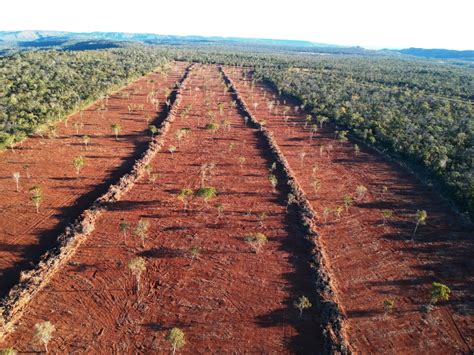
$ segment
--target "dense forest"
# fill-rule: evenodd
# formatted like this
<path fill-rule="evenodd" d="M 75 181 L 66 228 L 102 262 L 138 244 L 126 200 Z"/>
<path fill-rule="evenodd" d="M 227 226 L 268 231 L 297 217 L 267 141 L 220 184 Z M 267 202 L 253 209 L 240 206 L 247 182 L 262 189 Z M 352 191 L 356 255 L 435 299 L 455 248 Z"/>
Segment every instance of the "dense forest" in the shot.
<path fill-rule="evenodd" d="M 147 72 L 170 59 L 245 66 L 259 79 L 269 81 L 282 92 L 300 99 L 317 120 L 322 116 L 332 119 L 337 126 L 350 131 L 353 136 L 424 169 L 431 176 L 435 178 L 460 207 L 474 216 L 474 73 L 472 69 L 423 60 L 376 55 L 323 53 L 296 53 L 278 46 L 257 50 L 253 47 L 223 46 L 219 47 L 199 46 L 157 46 L 75 52 L 51 51 L 23 52 L 0 58 L 0 145 L 9 145 L 13 136 L 17 139 L 103 95 L 109 90 Z"/>
<path fill-rule="evenodd" d="M 167 61 L 160 52 L 143 48 L 128 49 L 124 48 L 98 51 L 64 52 L 60 51 L 35 51 L 23 52 L 0 58 L 0 147 L 10 145 L 39 129 L 43 129 L 49 124 L 103 96 L 134 78 L 142 75 Z"/>

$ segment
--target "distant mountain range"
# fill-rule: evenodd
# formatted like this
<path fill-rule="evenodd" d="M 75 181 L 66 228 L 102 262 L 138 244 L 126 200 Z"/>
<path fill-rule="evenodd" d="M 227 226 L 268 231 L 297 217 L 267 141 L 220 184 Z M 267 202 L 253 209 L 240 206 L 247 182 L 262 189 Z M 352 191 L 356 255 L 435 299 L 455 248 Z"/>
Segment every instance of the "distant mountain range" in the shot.
<path fill-rule="evenodd" d="M 441 49 L 432 49 L 412 48 L 397 50 L 389 50 L 373 51 L 358 47 L 352 47 L 298 40 L 260 39 L 233 37 L 227 37 L 183 36 L 133 33 L 113 32 L 93 32 L 87 33 L 56 31 L 32 31 L 0 31 L 0 54 L 24 49 L 45 48 L 57 48 L 63 50 L 79 50 L 111 48 L 136 45 L 142 43 L 160 45 L 167 44 L 171 45 L 182 44 L 216 44 L 250 46 L 264 46 L 283 47 L 289 50 L 307 52 L 322 52 L 346 54 L 383 55 L 407 55 L 428 58 L 474 61 L 474 50 L 461 51 Z"/>

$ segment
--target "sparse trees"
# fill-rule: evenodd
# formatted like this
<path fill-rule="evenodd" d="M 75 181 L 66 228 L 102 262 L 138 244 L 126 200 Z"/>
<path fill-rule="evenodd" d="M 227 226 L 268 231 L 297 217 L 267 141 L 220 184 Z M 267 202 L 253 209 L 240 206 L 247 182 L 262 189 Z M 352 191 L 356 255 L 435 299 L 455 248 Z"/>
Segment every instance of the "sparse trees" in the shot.
<path fill-rule="evenodd" d="M 21 177 L 19 172 L 14 172 L 13 175 L 13 180 L 15 181 L 16 185 L 16 192 L 19 192 L 19 183 L 20 177 Z"/>
<path fill-rule="evenodd" d="M 39 213 L 39 208 L 43 198 L 42 190 L 40 186 L 36 185 L 32 187 L 29 190 L 31 196 L 30 197 L 31 200 L 34 204 L 36 208 L 36 212 Z"/>
<path fill-rule="evenodd" d="M 304 310 L 310 308 L 312 305 L 308 298 L 307 297 L 303 295 L 304 296 L 300 296 L 294 303 L 294 307 L 299 310 L 299 316 L 301 319 L 303 311 Z"/>
<path fill-rule="evenodd" d="M 175 354 L 178 349 L 182 348 L 185 344 L 185 333 L 179 328 L 175 327 L 171 329 L 166 338 L 167 341 L 171 344 L 172 350 L 173 355 Z"/>
<path fill-rule="evenodd" d="M 112 133 L 115 135 L 115 140 L 118 140 L 118 134 L 120 133 L 121 129 L 121 128 L 120 124 L 117 123 L 113 123 L 111 126 Z"/>
<path fill-rule="evenodd" d="M 425 210 L 417 210 L 415 217 L 416 225 L 413 233 L 413 237 L 415 237 L 415 235 L 420 224 L 421 225 L 426 225 L 427 213 Z"/>
<path fill-rule="evenodd" d="M 35 331 L 34 336 L 35 340 L 43 344 L 45 348 L 45 351 L 47 354 L 48 350 L 48 345 L 52 338 L 52 335 L 55 330 L 55 326 L 50 322 L 49 321 L 45 321 L 45 322 L 35 324 Z"/>
<path fill-rule="evenodd" d="M 78 178 L 79 176 L 81 171 L 85 164 L 85 160 L 84 157 L 80 156 L 73 158 L 73 165 L 76 170 L 76 174 Z"/>
<path fill-rule="evenodd" d="M 254 252 L 255 253 L 260 253 L 267 242 L 268 240 L 265 234 L 261 233 L 255 233 L 255 234 L 247 236 L 244 239 L 249 245 Z"/>
<path fill-rule="evenodd" d="M 145 239 L 146 239 L 149 227 L 149 222 L 145 220 L 141 219 L 138 222 L 134 232 L 136 236 L 140 238 L 142 244 L 142 248 L 145 248 Z"/>
<path fill-rule="evenodd" d="M 128 266 L 129 269 L 132 273 L 136 280 L 136 290 L 137 296 L 139 295 L 140 291 L 141 280 L 141 276 L 144 271 L 146 271 L 146 262 L 144 258 L 142 257 L 134 257 L 129 261 Z"/>

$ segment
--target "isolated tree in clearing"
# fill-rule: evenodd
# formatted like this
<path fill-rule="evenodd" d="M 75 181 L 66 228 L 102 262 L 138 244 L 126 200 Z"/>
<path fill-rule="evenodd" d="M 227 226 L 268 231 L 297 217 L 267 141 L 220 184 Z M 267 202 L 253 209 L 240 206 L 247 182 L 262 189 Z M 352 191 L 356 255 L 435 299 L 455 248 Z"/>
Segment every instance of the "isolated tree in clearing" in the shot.
<path fill-rule="evenodd" d="M 427 213 L 425 210 L 417 210 L 415 217 L 416 225 L 413 233 L 413 237 L 415 237 L 415 235 L 420 224 L 421 225 L 426 225 Z"/>
<path fill-rule="evenodd" d="M 29 191 L 31 195 L 30 199 L 34 204 L 36 208 L 36 212 L 39 213 L 39 208 L 43 197 L 41 187 L 37 185 L 35 185 L 29 189 Z"/>
<path fill-rule="evenodd" d="M 19 187 L 20 173 L 18 172 L 14 172 L 13 174 L 13 178 L 16 184 L 16 192 L 19 192 Z"/>
<path fill-rule="evenodd" d="M 172 351 L 173 355 L 175 354 L 178 349 L 182 348 L 185 344 L 185 333 L 179 328 L 175 327 L 171 329 L 166 338 L 166 340 L 170 343 L 172 347 Z"/>
<path fill-rule="evenodd" d="M 294 307 L 298 309 L 299 311 L 299 316 L 301 319 L 303 310 L 310 308 L 312 305 L 308 298 L 307 297 L 303 295 L 304 296 L 300 296 L 294 303 Z"/>
<path fill-rule="evenodd" d="M 119 228 L 122 233 L 124 237 L 124 243 L 126 246 L 126 240 L 128 231 L 130 228 L 130 224 L 126 221 L 123 219 L 122 218 L 119 224 Z"/>
<path fill-rule="evenodd" d="M 121 128 L 120 124 L 116 123 L 112 124 L 111 127 L 112 132 L 115 136 L 115 140 L 118 140 L 118 134 L 120 133 L 121 129 Z"/>
<path fill-rule="evenodd" d="M 82 138 L 83 142 L 85 146 L 85 150 L 88 150 L 88 145 L 90 141 L 90 137 L 88 135 L 84 135 Z"/>
<path fill-rule="evenodd" d="M 82 156 L 78 156 L 73 159 L 73 165 L 76 170 L 76 174 L 78 178 L 79 176 L 81 171 L 85 164 L 85 160 Z"/>
<path fill-rule="evenodd" d="M 34 337 L 36 341 L 40 342 L 44 345 L 46 354 L 48 351 L 48 345 L 51 339 L 52 339 L 52 335 L 55 330 L 55 326 L 50 322 L 49 321 L 45 321 L 45 322 L 35 324 L 35 330 Z"/>
<path fill-rule="evenodd" d="M 145 248 L 145 239 L 146 239 L 149 227 L 149 222 L 145 220 L 141 219 L 138 222 L 134 232 L 136 236 L 138 236 L 140 239 L 142 243 L 142 248 Z"/>
<path fill-rule="evenodd" d="M 136 292 L 138 296 L 140 292 L 140 285 L 141 277 L 142 273 L 146 270 L 146 262 L 144 258 L 142 257 L 134 257 L 129 261 L 128 266 L 128 267 L 132 273 L 135 277 L 136 281 Z"/>

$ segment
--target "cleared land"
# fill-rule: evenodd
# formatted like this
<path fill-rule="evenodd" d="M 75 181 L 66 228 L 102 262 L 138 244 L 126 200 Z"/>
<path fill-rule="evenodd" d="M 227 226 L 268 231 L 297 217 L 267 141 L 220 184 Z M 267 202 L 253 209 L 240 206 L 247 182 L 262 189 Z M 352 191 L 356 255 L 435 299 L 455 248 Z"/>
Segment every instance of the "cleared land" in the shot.
<path fill-rule="evenodd" d="M 244 119 L 232 105 L 231 95 L 225 91 L 217 68 L 213 66 L 197 66 L 185 83 L 180 118 L 175 120 L 165 138 L 164 150 L 154 158 L 147 175 L 119 202 L 98 219 L 95 230 L 74 256 L 33 301 L 14 331 L 3 343 L 22 351 L 34 351 L 42 348 L 31 341 L 35 323 L 50 320 L 57 328 L 49 347 L 54 352 L 84 351 L 105 353 L 168 352 L 171 347 L 164 337 L 172 327 L 179 327 L 185 332 L 187 345 L 181 350 L 190 353 L 226 353 L 230 352 L 259 353 L 318 352 L 323 342 L 316 306 L 304 311 L 301 318 L 292 303 L 304 294 L 314 303 L 313 272 L 310 268 L 308 245 L 300 231 L 296 217 L 286 209 L 287 192 L 281 178 L 274 191 L 269 180 L 273 159 L 259 131 L 245 125 Z M 200 197 L 190 197 L 188 209 L 176 198 L 183 188 L 198 189 L 202 183 L 203 164 L 213 164 L 213 168 L 208 169 L 203 185 L 216 187 L 218 195 L 206 204 Z M 147 266 L 140 279 L 140 291 L 136 290 L 137 282 L 126 266 L 136 255 L 144 258 Z M 263 233 L 269 238 L 260 253 L 254 253 L 245 237 L 259 232 Z M 140 219 L 150 224 L 143 244 L 134 232 Z M 131 225 L 126 241 L 118 226 L 125 221 Z M 211 121 L 219 125 L 219 129 L 204 128 Z M 169 149 L 172 145 L 177 149 L 172 155 Z M 187 127 L 188 133 L 179 138 Z"/>
<path fill-rule="evenodd" d="M 150 123 L 158 117 L 164 106 L 168 92 L 181 77 L 186 64 L 178 63 L 170 68 L 166 75 L 159 73 L 153 73 L 138 80 L 108 98 L 106 105 L 104 100 L 90 106 L 82 112 L 70 116 L 66 123 L 59 124 L 55 133 L 51 132 L 51 138 L 31 137 L 13 151 L 9 150 L 0 154 L 0 191 L 2 195 L 0 202 L 0 294 L 4 296 L 17 281 L 22 270 L 30 269 L 42 254 L 54 244 L 58 235 L 113 182 L 126 172 L 146 146 L 149 140 L 146 117 L 150 117 Z M 36 185 L 42 188 L 42 201 L 37 214 L 28 189 Z M 78 177 L 72 159 L 83 156 L 85 164 Z M 150 102 L 148 94 L 153 90 L 160 103 L 157 107 Z M 17 193 L 13 175 L 16 172 L 20 173 L 19 188 Z M 112 124 L 120 124 L 120 129 L 116 139 L 111 127 Z M 83 138 L 86 134 L 90 139 L 87 150 Z M 133 109 L 130 113 L 129 106 Z"/>
<path fill-rule="evenodd" d="M 330 269 L 340 305 L 346 317 L 345 326 L 351 346 L 355 352 L 400 353 L 471 353 L 474 345 L 473 299 L 474 283 L 473 262 L 474 248 L 471 229 L 457 217 L 435 191 L 419 182 L 398 165 L 389 162 L 376 152 L 361 146 L 357 154 L 353 144 L 335 139 L 334 126 L 325 123 L 310 139 L 311 124 L 306 124 L 306 113 L 293 109 L 297 103 L 282 97 L 265 85 L 258 84 L 251 88 L 251 79 L 239 68 L 225 68 L 257 119 L 266 121 L 266 127 L 271 131 L 290 164 L 319 218 L 315 221 L 318 226 L 319 242 L 330 262 Z M 433 281 L 443 282 L 453 290 L 450 302 L 439 304 L 427 314 L 421 310 L 429 301 L 429 290 Z M 413 238 L 416 210 L 427 210 L 427 225 L 421 225 Z M 385 312 L 383 305 L 385 300 L 394 300 L 393 312 Z M 364 186 L 368 190 L 361 196 L 357 197 L 357 186 Z M 344 196 L 350 196 L 348 209 L 344 207 Z"/>

